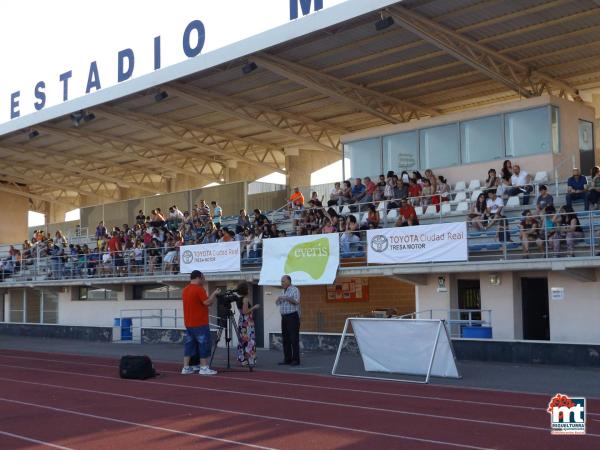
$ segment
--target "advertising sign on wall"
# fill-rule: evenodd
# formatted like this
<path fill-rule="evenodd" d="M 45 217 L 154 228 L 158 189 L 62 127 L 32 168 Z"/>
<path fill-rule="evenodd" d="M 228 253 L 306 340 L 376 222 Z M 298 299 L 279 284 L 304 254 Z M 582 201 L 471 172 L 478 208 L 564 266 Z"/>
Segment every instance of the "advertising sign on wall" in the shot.
<path fill-rule="evenodd" d="M 465 222 L 439 224 L 367 230 L 368 249 L 367 256 L 368 263 L 387 264 L 456 261 L 468 261 L 467 226 Z"/>
<path fill-rule="evenodd" d="M 198 270 L 202 272 L 227 272 L 240 271 L 240 242 L 223 242 L 225 243 L 206 244 L 182 246 L 180 250 L 180 273 L 190 273 L 194 270 Z"/>
<path fill-rule="evenodd" d="M 263 240 L 263 257 L 259 285 L 280 285 L 281 277 L 286 274 L 291 276 L 293 285 L 315 285 L 332 284 L 335 280 L 339 263 L 339 234 L 328 234 L 324 235 L 318 235 L 271 239 Z"/>

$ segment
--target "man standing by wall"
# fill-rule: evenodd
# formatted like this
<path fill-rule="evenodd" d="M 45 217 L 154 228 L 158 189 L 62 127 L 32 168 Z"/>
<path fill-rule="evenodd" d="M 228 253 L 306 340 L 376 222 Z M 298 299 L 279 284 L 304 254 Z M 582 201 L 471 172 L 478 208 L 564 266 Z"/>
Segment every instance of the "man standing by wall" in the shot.
<path fill-rule="evenodd" d="M 209 368 L 208 361 L 211 351 L 211 339 L 209 323 L 209 316 L 208 307 L 213 303 L 216 296 L 220 293 L 220 289 L 216 289 L 209 297 L 202 285 L 204 278 L 203 274 L 197 270 L 193 270 L 190 276 L 190 284 L 183 289 L 182 293 L 184 317 L 184 321 L 186 329 L 186 334 L 184 340 L 184 366 L 181 372 L 183 374 L 191 374 L 196 371 L 201 375 L 215 375 L 217 372 Z M 197 355 L 200 357 L 200 366 L 189 366 L 190 358 Z"/>
<path fill-rule="evenodd" d="M 277 298 L 276 303 L 279 307 L 282 319 L 282 341 L 284 353 L 284 360 L 278 365 L 290 365 L 295 366 L 300 364 L 300 338 L 299 334 L 300 326 L 300 293 L 298 288 L 292 285 L 292 281 L 290 275 L 284 275 L 281 279 L 281 285 L 283 289 L 282 295 Z"/>

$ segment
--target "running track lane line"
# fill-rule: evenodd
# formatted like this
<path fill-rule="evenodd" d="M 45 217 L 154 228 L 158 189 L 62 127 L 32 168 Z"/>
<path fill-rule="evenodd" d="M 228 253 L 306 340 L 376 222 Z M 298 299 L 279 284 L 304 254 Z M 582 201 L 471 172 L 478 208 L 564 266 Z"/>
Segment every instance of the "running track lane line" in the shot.
<path fill-rule="evenodd" d="M 45 446 L 62 450 L 75 450 L 71 448 L 58 445 L 43 441 L 38 440 L 24 436 L 0 430 L 0 435 L 2 435 L 29 442 Z"/>
<path fill-rule="evenodd" d="M 270 395 L 266 394 L 261 394 L 206 387 L 185 385 L 144 380 L 144 384 L 149 384 L 172 387 L 179 387 L 187 389 L 193 389 L 219 393 L 225 393 L 235 395 L 246 395 L 246 396 L 267 398 L 277 400 L 293 401 L 311 404 L 354 409 L 420 417 L 424 417 L 436 419 L 463 422 L 502 427 L 524 429 L 547 432 L 547 428 L 509 423 L 466 418 L 409 411 L 372 407 L 334 402 L 329 402 L 316 400 L 300 399 L 292 397 Z M 110 395 L 121 396 L 126 394 L 121 394 L 109 392 L 88 390 L 83 388 L 74 388 L 65 386 L 23 381 L 10 378 L 0 377 L 0 380 L 42 385 L 50 387 L 69 389 L 76 389 L 86 392 L 100 393 L 106 395 Z M 38 371 L 105 379 L 115 381 L 119 380 L 118 378 L 107 376 L 47 369 L 38 369 Z M 237 413 L 233 411 L 216 409 L 205 407 L 175 403 L 171 403 L 175 405 L 182 405 L 228 413 Z M 131 398 L 154 402 L 167 402 L 143 397 L 139 397 L 131 396 Z M 0 364 L 0 367 L 6 367 L 20 369 L 29 369 L 29 367 Z M 280 418 L 268 416 L 264 416 L 265 418 L 279 420 L 289 420 Z M 595 434 L 587 433 L 586 436 L 600 437 L 600 434 Z M 261 417 L 256 414 L 255 417 Z"/>
<path fill-rule="evenodd" d="M 338 431 L 353 432 L 375 436 L 394 438 L 424 443 L 441 445 L 478 450 L 489 450 L 489 448 L 456 443 L 452 442 L 428 439 L 396 434 L 378 432 L 362 429 L 339 426 L 301 420 L 292 419 L 256 414 L 252 417 L 268 420 L 280 421 L 288 423 L 332 429 Z M 133 400 L 144 401 L 172 406 L 178 406 L 189 408 L 198 409 L 225 414 L 248 416 L 246 413 L 196 405 L 166 401 L 115 393 L 43 383 L 9 379 L 5 378 L 0 378 L 0 380 L 25 384 L 103 395 L 111 396 Z M 125 421 L 113 418 L 100 416 L 38 404 L 9 399 L 0 396 L 0 401 L 30 406 L 34 406 L 51 410 L 94 418 L 101 419 L 160 430 L 165 430 L 177 433 L 195 436 L 197 435 L 176 430 L 165 429 L 148 425 Z M 228 442 L 235 442 L 217 438 L 207 436 L 206 438 Z M 264 449 L 268 448 L 249 444 L 244 444 L 259 448 Z"/>
<path fill-rule="evenodd" d="M 301 384 L 260 379 L 255 379 L 227 376 L 226 379 L 258 383 L 287 385 L 294 387 L 303 387 L 328 390 L 346 391 L 351 392 L 422 399 L 429 399 L 463 403 L 479 404 L 485 406 L 493 406 L 539 410 L 545 412 L 545 408 L 530 407 L 522 405 L 516 405 L 466 400 L 452 399 L 441 397 L 420 396 L 394 393 L 328 386 Z M 452 385 L 434 384 L 428 384 L 432 388 L 460 390 L 491 393 L 522 394 L 530 396 L 538 396 L 546 399 L 552 394 L 541 392 L 531 392 L 470 386 L 466 387 Z M 60 355 L 67 357 L 92 358 L 102 360 L 112 360 L 112 356 L 82 355 L 74 353 L 46 352 L 41 352 L 29 350 L 17 350 L 23 353 L 31 353 L 35 355 Z M 75 365 L 80 365 L 115 368 L 114 365 L 80 362 L 71 362 L 63 360 L 38 358 L 36 360 Z M 312 376 L 328 379 L 332 379 L 333 375 L 328 375 L 316 373 L 295 373 L 271 370 L 264 370 L 263 373 L 273 374 Z M 0 348 L 0 357 L 29 360 L 33 357 L 8 355 L 1 352 L 9 349 Z M 177 365 L 176 362 L 156 359 L 155 362 L 163 364 Z M 180 371 L 161 370 L 162 373 L 180 374 Z M 586 396 L 587 399 L 600 401 L 600 397 L 594 397 Z M 384 380 L 369 380 L 375 383 L 388 383 Z M 586 413 L 592 415 L 600 416 L 600 413 Z"/>
<path fill-rule="evenodd" d="M 472 404 L 481 406 L 502 407 L 513 409 L 520 409 L 532 411 L 546 411 L 546 408 L 529 406 L 470 400 L 453 399 L 444 397 L 409 394 L 392 393 L 349 388 L 342 388 L 330 386 L 324 386 L 304 384 L 300 384 L 288 382 L 280 382 L 268 380 L 259 380 L 237 377 L 226 376 L 222 379 L 229 380 L 273 384 L 295 387 L 300 387 L 312 389 L 318 389 L 347 392 L 358 393 L 406 398 L 410 398 L 420 400 L 430 400 L 451 402 L 455 403 Z M 97 367 L 115 368 L 112 365 L 91 363 L 74 362 L 52 359 L 37 359 L 41 361 L 53 362 L 62 364 L 79 366 L 83 365 Z M 0 357 L 31 360 L 30 357 L 9 356 L 0 353 Z M 161 373 L 180 374 L 180 371 L 161 370 Z M 594 413 L 588 412 L 587 416 L 596 416 L 600 417 L 600 413 Z M 203 389 L 202 387 L 190 386 L 194 389 Z M 466 390 L 471 388 L 462 388 Z M 174 386 L 182 386 L 180 385 L 171 385 Z M 446 386 L 438 386 L 443 388 Z"/>
<path fill-rule="evenodd" d="M 236 441 L 205 435 L 182 431 L 169 428 L 161 427 L 109 417 L 97 415 L 39 404 L 0 397 L 0 401 L 25 406 L 30 406 L 63 413 L 76 415 L 94 419 L 101 420 L 138 427 L 164 432 L 182 435 L 221 442 L 223 443 L 236 445 L 265 450 L 276 450 L 274 448 Z M 72 450 L 65 447 L 50 445 L 61 449 Z M 33 442 L 40 442 L 33 440 Z"/>
<path fill-rule="evenodd" d="M 160 382 L 156 382 L 145 380 L 145 384 L 149 384 L 172 387 L 179 387 L 187 389 L 193 389 L 219 393 L 225 393 L 233 395 L 243 395 L 253 397 L 269 398 L 275 400 L 293 401 L 310 404 L 354 409 L 412 416 L 481 424 L 503 427 L 507 427 L 548 432 L 546 428 L 508 423 L 465 418 L 401 410 L 363 406 L 359 405 L 315 400 L 301 399 L 291 397 L 251 393 L 247 392 L 197 386 L 192 386 L 177 384 Z M 27 382 L 10 378 L 0 377 L 0 380 L 14 382 L 33 384 L 50 387 L 69 389 L 77 389 L 84 392 L 90 392 L 99 393 L 107 395 L 126 395 L 109 392 L 88 390 L 83 388 L 75 388 L 58 385 L 34 382 Z M 62 371 L 47 369 L 36 369 L 39 371 L 96 378 L 107 379 L 114 381 L 120 380 L 114 377 L 73 372 Z M 164 401 L 141 397 L 130 396 L 130 398 L 149 401 L 162 402 Z M 28 367 L 0 364 L 0 367 L 7 367 L 21 369 L 28 369 Z M 217 411 L 229 413 L 234 411 L 214 409 Z M 171 403 L 177 405 L 193 406 L 188 404 Z M 214 410 L 211 408 L 196 406 L 198 408 Z M 264 418 L 275 419 L 277 417 L 266 416 Z M 600 437 L 600 435 L 588 434 L 586 435 Z M 261 417 L 256 414 L 255 417 Z"/>

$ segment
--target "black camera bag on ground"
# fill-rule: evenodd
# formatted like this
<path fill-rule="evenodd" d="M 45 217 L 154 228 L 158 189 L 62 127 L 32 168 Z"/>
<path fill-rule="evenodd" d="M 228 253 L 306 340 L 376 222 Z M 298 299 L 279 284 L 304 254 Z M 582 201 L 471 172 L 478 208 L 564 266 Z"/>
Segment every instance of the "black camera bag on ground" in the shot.
<path fill-rule="evenodd" d="M 150 358 L 147 356 L 142 356 L 126 355 L 121 358 L 119 368 L 119 373 L 121 378 L 130 379 L 140 379 L 142 380 L 155 377 L 157 373 Z"/>

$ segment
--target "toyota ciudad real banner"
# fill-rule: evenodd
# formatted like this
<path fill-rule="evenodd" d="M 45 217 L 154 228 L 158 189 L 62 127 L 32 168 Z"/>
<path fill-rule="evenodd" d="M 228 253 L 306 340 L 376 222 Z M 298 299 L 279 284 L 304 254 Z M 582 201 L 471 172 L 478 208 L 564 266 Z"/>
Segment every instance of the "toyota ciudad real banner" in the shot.
<path fill-rule="evenodd" d="M 263 257 L 259 285 L 279 286 L 283 275 L 290 275 L 294 285 L 319 285 L 332 284 L 335 280 L 339 263 L 339 234 L 316 235 L 271 239 L 263 240 Z"/>
<path fill-rule="evenodd" d="M 456 261 L 468 261 L 467 226 L 465 222 L 450 223 L 367 230 L 368 247 L 367 256 L 368 263 L 387 264 Z"/>
<path fill-rule="evenodd" d="M 205 273 L 212 272 L 231 272 L 240 271 L 241 265 L 240 242 L 222 242 L 224 243 L 205 244 L 182 246 L 180 250 L 180 273 L 190 273 L 194 270 L 198 270 Z"/>

